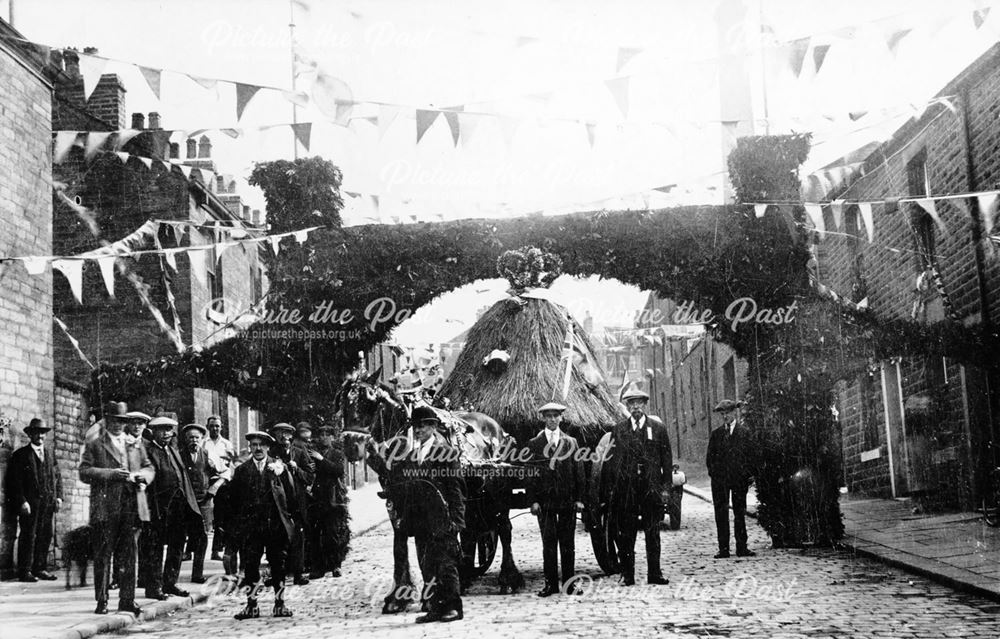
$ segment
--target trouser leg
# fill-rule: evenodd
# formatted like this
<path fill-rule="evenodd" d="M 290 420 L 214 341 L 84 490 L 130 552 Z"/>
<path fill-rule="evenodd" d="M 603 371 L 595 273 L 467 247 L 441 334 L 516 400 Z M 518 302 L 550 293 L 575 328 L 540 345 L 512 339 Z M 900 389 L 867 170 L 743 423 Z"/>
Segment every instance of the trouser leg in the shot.
<path fill-rule="evenodd" d="M 175 587 L 179 577 L 187 531 L 184 517 L 175 511 L 167 520 L 165 533 L 166 551 L 163 566 L 163 587 Z"/>
<path fill-rule="evenodd" d="M 557 532 L 560 555 L 560 562 L 562 581 L 564 583 L 572 579 L 575 573 L 575 528 L 576 520 L 575 511 L 568 509 L 559 512 L 557 518 Z"/>
<path fill-rule="evenodd" d="M 627 580 L 634 580 L 635 560 L 635 553 L 634 549 L 637 533 L 637 523 L 634 516 L 625 516 L 617 524 L 617 533 L 615 541 L 618 549 L 620 567 L 623 577 Z"/>
<path fill-rule="evenodd" d="M 713 480 L 711 484 L 713 506 L 714 510 L 719 550 L 728 552 L 730 545 L 729 510 L 729 489 L 720 482 Z"/>
<path fill-rule="evenodd" d="M 53 525 L 54 511 L 51 505 L 41 508 L 41 512 L 35 523 L 33 557 L 32 572 L 39 572 L 47 570 L 48 566 L 48 556 L 53 534 Z"/>
<path fill-rule="evenodd" d="M 645 547 L 647 562 L 647 579 L 661 578 L 662 574 L 660 564 L 661 547 L 660 532 L 660 524 L 662 520 L 662 506 L 658 501 L 647 505 L 644 510 L 643 522 Z"/>
<path fill-rule="evenodd" d="M 734 533 L 736 547 L 738 551 L 747 549 L 748 536 L 745 517 L 746 515 L 746 506 L 747 488 L 735 488 L 731 490 L 732 498 Z"/>
<path fill-rule="evenodd" d="M 204 568 L 204 564 L 206 556 L 208 541 L 204 516 L 197 516 L 191 515 L 188 526 L 192 549 L 192 580 L 197 580 L 203 578 Z M 204 514 L 204 506 L 202 511 Z"/>
<path fill-rule="evenodd" d="M 33 512 L 30 514 L 19 514 L 18 519 L 19 526 L 17 550 L 17 571 L 19 576 L 24 576 L 28 575 L 32 572 L 37 524 L 39 517 L 39 513 Z"/>
<path fill-rule="evenodd" d="M 136 574 L 137 539 L 137 530 L 132 521 L 122 521 L 118 527 L 115 554 L 119 559 L 120 565 L 116 566 L 119 577 L 119 604 L 129 604 L 134 602 L 135 596 Z"/>
<path fill-rule="evenodd" d="M 276 601 L 282 601 L 283 597 L 286 574 L 286 565 L 288 557 L 288 538 L 283 528 L 270 531 L 267 539 L 266 554 L 270 569 L 272 584 L 275 594 Z"/>
<path fill-rule="evenodd" d="M 557 522 L 557 512 L 549 508 L 543 508 L 538 518 L 542 541 L 543 571 L 546 585 L 555 587 L 559 584 L 557 558 L 558 531 Z"/>

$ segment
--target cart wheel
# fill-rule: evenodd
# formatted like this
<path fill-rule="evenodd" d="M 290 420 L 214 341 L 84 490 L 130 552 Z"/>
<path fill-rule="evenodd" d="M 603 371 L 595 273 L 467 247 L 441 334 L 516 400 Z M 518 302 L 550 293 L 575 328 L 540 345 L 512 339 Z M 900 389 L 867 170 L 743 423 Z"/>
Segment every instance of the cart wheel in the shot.
<path fill-rule="evenodd" d="M 591 523 L 590 534 L 595 557 L 601 569 L 608 575 L 615 574 L 620 571 L 617 555 L 617 551 L 614 541 L 614 533 L 608 513 L 597 508 L 591 508 L 590 513 L 590 519 Z"/>

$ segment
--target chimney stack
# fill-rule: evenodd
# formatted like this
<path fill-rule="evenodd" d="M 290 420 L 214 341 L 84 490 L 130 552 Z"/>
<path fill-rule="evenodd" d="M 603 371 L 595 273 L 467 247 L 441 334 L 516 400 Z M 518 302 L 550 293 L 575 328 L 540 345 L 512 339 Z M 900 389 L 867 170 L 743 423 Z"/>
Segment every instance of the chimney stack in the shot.
<path fill-rule="evenodd" d="M 161 129 L 160 116 L 158 112 L 150 112 L 148 115 L 148 128 L 151 130 L 157 130 Z"/>
<path fill-rule="evenodd" d="M 179 159 L 179 143 L 169 143 L 169 159 Z"/>
<path fill-rule="evenodd" d="M 145 130 L 145 118 L 144 114 L 140 113 L 132 113 L 131 128 L 137 130 Z"/>
<path fill-rule="evenodd" d="M 255 226 L 261 226 L 262 224 L 261 214 L 260 210 L 254 209 L 252 212 L 252 224 Z"/>
<path fill-rule="evenodd" d="M 198 139 L 198 159 L 211 159 L 211 151 L 212 145 L 210 139 L 204 135 Z"/>

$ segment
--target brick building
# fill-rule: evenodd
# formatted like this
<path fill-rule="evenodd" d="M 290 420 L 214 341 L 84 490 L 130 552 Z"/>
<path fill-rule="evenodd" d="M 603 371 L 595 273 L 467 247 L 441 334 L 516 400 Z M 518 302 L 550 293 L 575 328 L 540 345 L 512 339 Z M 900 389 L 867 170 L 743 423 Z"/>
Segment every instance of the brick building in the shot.
<path fill-rule="evenodd" d="M 105 244 L 125 241 L 134 250 L 200 245 L 262 234 L 262 219 L 243 205 L 232 180 L 216 175 L 209 138 L 187 139 L 185 159 L 181 162 L 179 145 L 170 141 L 171 132 L 162 129 L 159 114 L 133 114 L 130 124 L 125 122 L 125 88 L 117 76 L 104 74 L 87 102 L 83 101 L 82 82 L 74 54 L 65 52 L 65 74 L 55 91 L 54 130 L 101 132 L 129 129 L 142 131 L 116 149 L 131 156 L 124 161 L 107 147 L 88 158 L 80 140 L 53 170 L 54 179 L 66 184 L 66 194 L 94 214 L 97 232 L 73 208 L 56 197 L 52 253 L 69 256 L 97 249 Z M 77 301 L 64 277 L 54 278 L 54 312 L 78 341 L 81 352 L 92 362 L 146 361 L 175 353 L 180 347 L 206 347 L 234 333 L 226 325 L 261 299 L 267 284 L 257 244 L 206 251 L 204 278 L 198 277 L 185 253 L 175 255 L 176 271 L 159 254 L 117 259 L 112 298 L 95 262 L 87 262 L 82 275 L 82 304 Z M 133 407 L 151 413 L 160 408 L 177 412 L 180 420 L 203 422 L 210 414 L 220 414 L 230 429 L 229 436 L 237 440 L 260 424 L 262 417 L 233 398 L 205 388 L 176 390 L 165 397 L 147 397 Z M 55 368 L 60 377 L 77 386 L 90 385 L 90 369 L 67 338 L 58 331 L 54 345 Z M 145 236 L 136 233 L 149 219 L 191 223 L 177 227 L 161 223 L 156 231 Z M 169 337 L 149 306 L 155 308 L 176 337 Z M 177 168 L 178 163 L 193 167 L 188 178 Z M 216 224 L 237 230 L 238 234 L 213 229 Z M 136 284 L 144 288 L 150 306 L 138 294 Z"/>
<path fill-rule="evenodd" d="M 868 240 L 865 221 L 856 205 L 844 208 L 842 222 L 824 209 L 826 233 L 815 248 L 817 282 L 855 303 L 865 298 L 877 316 L 926 322 L 953 321 L 968 326 L 994 327 L 1000 316 L 1000 263 L 980 236 L 981 225 L 975 198 L 935 199 L 938 222 L 925 208 L 913 202 L 894 203 L 891 198 L 954 195 L 1000 188 L 1000 119 L 1000 48 L 997 44 L 938 93 L 944 100 L 909 122 L 866 158 L 862 176 L 827 196 L 851 201 L 891 201 L 873 206 L 873 242 Z M 918 497 L 926 507 L 937 509 L 975 509 L 988 470 L 995 462 L 988 446 L 997 433 L 997 378 L 948 358 L 896 358 L 878 363 L 856 379 L 841 382 L 837 388 L 837 413 L 842 426 L 845 481 L 850 491 L 873 496 Z M 934 285 L 935 273 L 940 274 L 940 286 Z"/>
<path fill-rule="evenodd" d="M 14 44 L 21 36 L 5 22 L 0 21 L 0 101 L 0 172 L 4 176 L 0 185 L 0 257 L 50 255 L 52 246 L 52 208 L 49 183 L 51 162 L 51 102 L 52 78 L 45 66 L 45 61 L 32 50 Z M 21 261 L 1 261 L 0 267 L 0 419 L 10 420 L 11 427 L 0 431 L 0 504 L 3 496 L 3 476 L 11 450 L 27 443 L 22 431 L 32 417 L 40 417 L 52 422 L 55 387 L 52 354 L 52 296 L 51 277 L 29 275 Z M 7 571 L 8 548 L 0 548 L 0 574 Z"/>
<path fill-rule="evenodd" d="M 706 453 L 709 435 L 712 429 L 723 424 L 719 415 L 711 411 L 724 398 L 741 399 L 746 391 L 747 363 L 736 356 L 729 347 L 710 338 L 699 325 L 686 324 L 677 314 L 685 314 L 674 301 L 662 299 L 651 293 L 637 321 L 637 328 L 649 329 L 649 334 L 639 352 L 650 398 L 650 413 L 661 417 L 670 432 L 674 455 L 688 464 L 703 465 Z"/>

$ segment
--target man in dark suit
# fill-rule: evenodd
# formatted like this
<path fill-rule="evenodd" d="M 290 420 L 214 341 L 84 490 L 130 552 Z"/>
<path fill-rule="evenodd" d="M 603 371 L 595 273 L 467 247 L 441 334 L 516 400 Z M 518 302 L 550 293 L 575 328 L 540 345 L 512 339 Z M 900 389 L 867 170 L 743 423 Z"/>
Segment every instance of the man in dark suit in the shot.
<path fill-rule="evenodd" d="M 428 613 L 416 618 L 417 623 L 456 621 L 463 618 L 458 569 L 461 553 L 458 536 L 465 525 L 464 483 L 457 453 L 436 432 L 440 422 L 433 408 L 426 406 L 416 406 L 411 414 L 414 431 L 414 446 L 404 459 L 393 464 L 393 470 L 399 465 L 399 472 L 391 475 L 391 483 L 387 487 L 388 499 L 398 506 L 400 514 L 400 530 L 414 538 L 425 589 L 429 589 L 427 601 Z"/>
<path fill-rule="evenodd" d="M 149 515 L 145 486 L 154 480 L 155 472 L 142 444 L 124 433 L 126 404 L 112 401 L 104 410 L 104 430 L 85 445 L 79 469 L 80 481 L 90 485 L 90 524 L 92 528 L 94 551 L 94 577 L 97 614 L 107 614 L 108 591 L 112 556 L 116 555 L 122 562 L 117 567 L 119 579 L 119 611 L 127 611 L 139 616 L 142 610 L 134 603 L 135 585 L 136 533 L 139 520 L 148 521 Z"/>
<path fill-rule="evenodd" d="M 235 468 L 229 487 L 229 503 L 232 507 L 232 536 L 239 540 L 240 552 L 245 564 L 243 585 L 249 588 L 247 604 L 234 618 L 241 620 L 260 616 L 257 597 L 259 586 L 261 557 L 266 553 L 271 573 L 271 581 L 275 594 L 273 617 L 290 617 L 293 613 L 285 607 L 283 596 L 288 547 L 295 532 L 295 525 L 291 514 L 296 507 L 294 482 L 289 468 L 281 459 L 268 456 L 268 450 L 274 443 L 274 439 L 265 432 L 250 432 L 246 434 L 252 458 Z"/>
<path fill-rule="evenodd" d="M 152 419 L 148 424 L 153 438 L 146 446 L 146 451 L 155 470 L 156 476 L 149 489 L 151 520 L 141 539 L 140 548 L 140 571 L 147 598 L 163 600 L 169 595 L 185 597 L 190 593 L 177 587 L 186 532 L 193 519 L 200 521 L 201 514 L 191 481 L 179 452 L 171 442 L 177 422 L 172 416 L 162 415 Z M 166 545 L 166 554 L 164 559 L 164 545 Z"/>
<path fill-rule="evenodd" d="M 664 585 L 670 582 L 662 574 L 660 566 L 660 542 L 659 531 L 664 512 L 664 496 L 671 486 L 672 468 L 672 451 L 666 427 L 657 417 L 645 414 L 649 395 L 636 388 L 625 391 L 622 398 L 631 416 L 616 424 L 612 431 L 613 446 L 601 477 L 606 486 L 602 494 L 608 495 L 610 516 L 615 527 L 615 539 L 625 585 L 634 585 L 635 555 L 634 546 L 640 522 L 644 531 L 647 562 L 647 583 L 654 585 Z"/>
<path fill-rule="evenodd" d="M 715 514 L 719 550 L 714 558 L 721 559 L 730 557 L 729 503 L 731 497 L 737 557 L 749 557 L 757 555 L 747 547 L 748 537 L 745 519 L 747 494 L 753 473 L 750 457 L 750 444 L 749 433 L 739 417 L 738 409 L 744 402 L 724 399 L 713 410 L 722 414 L 726 424 L 712 431 L 709 442 L 706 463 L 711 482 L 712 497 Z"/>
<path fill-rule="evenodd" d="M 304 574 L 305 553 L 304 541 L 305 527 L 308 517 L 308 494 L 315 477 L 315 464 L 302 445 L 293 445 L 293 437 L 296 431 L 290 424 L 281 422 L 271 427 L 270 433 L 274 441 L 270 451 L 271 456 L 282 460 L 290 472 L 296 493 L 296 510 L 292 513 L 295 526 L 295 534 L 291 540 L 289 549 L 288 566 L 293 574 L 293 584 L 298 585 L 307 585 L 310 581 Z"/>
<path fill-rule="evenodd" d="M 345 481 L 345 457 L 340 443 L 335 441 L 335 427 L 324 424 L 319 430 L 319 445 L 317 449 L 308 451 L 316 466 L 316 475 L 313 487 L 312 510 L 310 516 L 312 538 L 310 545 L 314 552 L 311 579 L 321 579 L 329 569 L 334 577 L 341 576 L 340 568 L 349 548 L 350 532 L 349 528 L 348 497 Z"/>
<path fill-rule="evenodd" d="M 210 526 L 211 506 L 212 495 L 209 494 L 209 487 L 215 471 L 209 463 L 208 454 L 202 444 L 209 431 L 201 424 L 191 423 L 184 426 L 181 431 L 180 457 L 191 483 L 195 498 L 200 510 L 200 516 L 196 518 L 189 518 L 187 531 L 188 545 L 192 554 L 192 572 L 191 581 L 198 584 L 207 582 L 204 576 L 204 563 L 208 545 L 208 534 Z"/>
<path fill-rule="evenodd" d="M 53 515 L 62 503 L 61 479 L 52 451 L 45 448 L 44 443 L 46 435 L 51 429 L 40 419 L 34 418 L 24 430 L 31 443 L 13 452 L 11 456 L 5 479 L 6 493 L 5 508 L 17 513 L 20 530 L 17 557 L 18 579 L 23 582 L 35 582 L 39 580 L 56 580 L 55 576 L 47 572 L 48 552 L 53 533 Z"/>
<path fill-rule="evenodd" d="M 585 482 L 582 463 L 575 458 L 579 447 L 575 439 L 560 429 L 562 415 L 566 407 L 553 401 L 539 407 L 546 428 L 529 442 L 532 475 L 527 482 L 526 491 L 531 513 L 537 516 L 542 539 L 545 584 L 538 597 L 547 597 L 560 591 L 561 586 L 573 578 L 575 570 L 575 532 L 576 512 L 582 511 Z M 560 555 L 562 571 L 560 580 L 556 554 Z"/>

